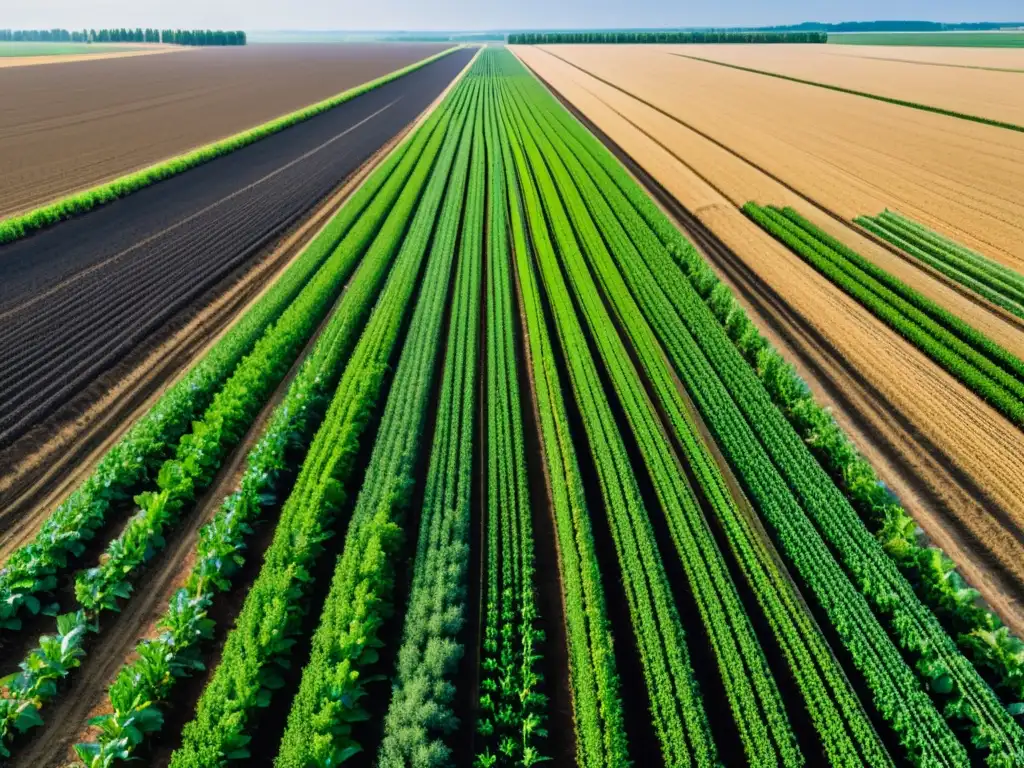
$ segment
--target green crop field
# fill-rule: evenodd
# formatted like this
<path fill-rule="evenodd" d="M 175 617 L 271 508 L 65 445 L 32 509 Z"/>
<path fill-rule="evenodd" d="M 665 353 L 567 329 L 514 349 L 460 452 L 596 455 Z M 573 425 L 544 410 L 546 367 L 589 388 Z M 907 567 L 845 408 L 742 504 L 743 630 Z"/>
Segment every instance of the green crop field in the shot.
<path fill-rule="evenodd" d="M 828 37 L 828 44 L 849 45 L 910 46 L 1005 48 L 1017 48 L 1024 47 L 1024 31 L 1012 30 L 1010 31 L 990 31 L 894 32 L 872 32 L 830 33 Z"/>
<path fill-rule="evenodd" d="M 76 755 L 87 768 L 144 763 L 183 768 L 380 766 L 384 768 L 576 766 L 840 766 L 1024 766 L 1024 654 L 939 551 L 919 544 L 913 520 L 683 234 L 613 154 L 508 49 L 482 48 L 438 105 L 387 153 L 311 241 L 205 354 L 142 415 L 0 571 L 0 632 L 17 652 L 0 696 L 0 756 L 17 758 L 104 651 L 105 629 L 135 606 L 154 563 L 176 550 L 184 566 L 147 633 L 134 633 L 103 676 L 102 703 L 77 733 Z M 749 217 L 1015 423 L 1024 426 L 1024 362 L 829 236 L 794 211 L 749 203 Z M 894 238 L 909 231 L 939 247 L 909 222 L 890 222 Z M 179 546 L 188 525 L 200 531 L 188 552 Z M 972 275 L 998 276 L 972 256 Z M 968 258 L 943 244 L 945 258 Z"/>

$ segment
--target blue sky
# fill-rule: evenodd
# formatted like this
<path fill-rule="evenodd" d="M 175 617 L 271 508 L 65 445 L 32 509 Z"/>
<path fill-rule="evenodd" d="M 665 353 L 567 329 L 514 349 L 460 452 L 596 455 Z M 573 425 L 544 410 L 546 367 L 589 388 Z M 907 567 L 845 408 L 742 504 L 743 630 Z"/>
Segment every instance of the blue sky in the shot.
<path fill-rule="evenodd" d="M 890 19 L 923 19 L 946 21 L 1022 20 L 1024 7 L 1020 0 L 877 0 L 814 2 L 807 0 L 565 0 L 3 0 L 1 25 L 10 28 L 133 26 L 165 26 L 264 29 L 478 29 L 653 26 L 750 26 L 792 23 L 808 20 L 827 21 Z"/>

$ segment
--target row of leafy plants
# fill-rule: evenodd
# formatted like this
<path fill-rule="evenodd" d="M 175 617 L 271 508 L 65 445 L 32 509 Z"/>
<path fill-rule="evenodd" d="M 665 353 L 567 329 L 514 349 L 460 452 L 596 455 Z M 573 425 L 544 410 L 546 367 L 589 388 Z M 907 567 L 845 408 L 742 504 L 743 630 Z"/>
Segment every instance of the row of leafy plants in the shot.
<path fill-rule="evenodd" d="M 533 409 L 537 418 L 559 557 L 559 568 L 562 581 L 569 670 L 575 727 L 577 764 L 596 768 L 629 765 L 630 757 L 620 679 L 616 665 L 606 596 L 579 461 L 574 447 L 563 389 L 534 271 L 531 240 L 526 219 L 526 211 L 506 126 L 502 118 L 495 119 L 508 200 L 508 219 L 514 268 L 512 277 L 524 328 L 525 356 L 531 375 Z"/>
<path fill-rule="evenodd" d="M 571 225 L 565 219 L 553 220 L 549 231 L 546 214 L 553 214 L 552 203 L 557 193 L 548 177 L 533 178 L 544 161 L 535 156 L 508 104 L 509 94 L 502 92 L 503 118 L 525 204 L 528 230 L 569 375 L 571 387 L 579 408 L 589 449 L 600 481 L 603 502 L 622 574 L 629 580 L 626 596 L 640 662 L 643 669 L 655 734 L 667 765 L 713 765 L 718 758 L 704 703 L 693 673 L 687 639 L 655 537 L 653 527 L 610 404 L 602 389 L 599 374 L 558 263 L 566 256 L 562 246 L 572 236 Z M 532 270 L 519 273 L 520 282 L 536 279 Z M 603 332 L 615 333 L 610 325 Z"/>
<path fill-rule="evenodd" d="M 138 509 L 119 535 L 111 541 L 96 566 L 78 574 L 74 583 L 78 611 L 60 618 L 66 626 L 73 616 L 77 623 L 98 632 L 102 614 L 119 611 L 121 602 L 130 598 L 133 580 L 144 565 L 165 546 L 167 533 L 176 525 L 185 509 L 210 485 L 228 452 L 236 446 L 274 389 L 278 386 L 339 295 L 344 281 L 351 275 L 379 225 L 378 221 L 393 203 L 404 182 L 390 162 L 378 174 L 387 184 L 368 183 L 365 194 L 378 191 L 369 204 L 352 206 L 364 214 L 353 226 L 284 312 L 268 328 L 215 395 L 200 420 L 193 422 L 191 430 L 180 438 L 174 457 L 166 460 L 156 474 L 156 488 L 135 496 Z M 20 714 L 0 721 L 0 743 L 9 744 L 16 734 L 42 722 L 39 712 L 58 691 L 57 684 L 38 689 L 39 671 L 33 661 L 44 658 L 53 636 L 43 636 L 39 648 L 31 651 L 22 665 L 22 673 L 12 679 L 5 696 L 18 705 L 14 712 L 24 713 L 21 703 L 30 700 L 36 711 L 30 722 Z M 191 599 L 172 603 L 172 610 L 194 615 L 197 602 Z M 58 678 L 45 671 L 54 684 L 72 671 L 66 666 Z M 368 308 L 374 296 L 373 292 L 361 299 Z M 79 646 L 75 667 L 86 652 Z M 394 157 L 396 162 L 405 156 L 404 149 Z M 39 600 L 29 593 L 28 600 Z"/>
<path fill-rule="evenodd" d="M 464 89 L 458 86 L 439 109 L 444 112 L 396 205 L 389 214 L 371 249 L 376 265 L 392 264 L 390 276 L 347 364 L 323 422 L 315 436 L 282 512 L 262 565 L 231 632 L 227 636 L 221 658 L 197 704 L 195 716 L 183 729 L 181 745 L 171 757 L 172 766 L 216 766 L 249 759 L 248 746 L 261 709 L 269 706 L 284 680 L 309 604 L 314 570 L 325 552 L 325 542 L 337 532 L 355 455 L 383 385 L 385 370 L 397 347 L 406 311 L 415 291 L 454 155 L 450 126 L 460 125 L 464 117 Z"/>
<path fill-rule="evenodd" d="M 229 376 L 271 325 L 275 323 L 333 252 L 383 186 L 405 151 L 404 144 L 380 171 L 369 178 L 270 289 L 195 366 L 156 403 L 99 462 L 90 476 L 55 509 L 32 541 L 12 553 L 0 574 L 0 630 L 19 631 L 24 618 L 39 612 L 57 586 L 59 577 L 80 558 L 88 543 L 105 526 L 113 510 L 126 503 L 155 478 L 157 472 L 192 423 L 206 409 Z"/>
<path fill-rule="evenodd" d="M 16 216 L 0 221 L 0 244 L 11 242 L 70 218 L 77 216 L 224 155 L 242 148 L 336 107 L 356 97 L 430 64 L 463 47 L 456 46 L 328 98 L 255 127 L 102 184 Z"/>
<path fill-rule="evenodd" d="M 886 210 L 875 216 L 862 216 L 854 219 L 855 223 L 953 280 L 1015 315 L 1024 319 L 1024 276 L 894 211 Z"/>
<path fill-rule="evenodd" d="M 232 579 L 244 562 L 244 551 L 254 525 L 287 495 L 292 463 L 301 459 L 321 421 L 344 366 L 387 273 L 391 254 L 387 248 L 371 248 L 312 350 L 273 413 L 262 436 L 250 452 L 238 490 L 227 497 L 212 520 L 200 530 L 193 565 L 184 587 L 176 592 L 158 624 L 158 636 L 142 641 L 136 648 L 135 659 L 122 667 L 109 691 L 110 712 L 89 721 L 99 731 L 95 739 L 76 746 L 78 755 L 89 768 L 104 768 L 131 757 L 147 734 L 161 730 L 164 712 L 179 679 L 203 668 L 201 646 L 212 637 L 213 625 L 207 614 L 216 596 L 232 588 Z M 441 118 L 438 112 L 378 172 L 389 177 L 386 184 L 351 232 L 375 233 L 411 176 Z"/>
<path fill-rule="evenodd" d="M 675 318 L 676 309 L 655 275 L 672 268 L 670 257 L 613 182 L 566 128 L 547 113 L 562 107 L 545 101 L 534 80 L 522 78 L 520 86 L 536 126 L 534 135 L 542 145 L 549 141 L 548 166 L 559 170 L 563 191 L 573 182 L 585 206 L 578 206 L 578 226 L 587 259 L 603 286 L 608 301 L 628 335 L 679 444 L 683 460 L 691 467 L 703 496 L 724 529 L 736 562 L 759 603 L 803 696 L 832 765 L 887 765 L 892 762 L 826 642 L 789 580 L 780 572 L 768 548 L 732 499 L 722 475 L 688 415 L 687 407 L 658 346 L 659 341 L 674 366 L 695 369 L 695 344 Z M 677 542 L 689 535 L 698 543 L 703 536 L 695 524 L 691 532 L 680 531 Z M 638 249 L 661 260 L 648 267 Z M 756 679 L 755 668 L 743 671 Z M 686 558 L 695 559 L 693 552 L 681 552 Z"/>
<path fill-rule="evenodd" d="M 479 372 L 478 355 L 480 340 L 486 162 L 483 111 L 490 85 L 487 63 L 483 59 L 466 75 L 481 86 L 472 126 L 466 197 L 450 199 L 448 203 L 463 210 L 458 265 L 444 350 L 444 366 L 437 399 L 436 420 L 419 521 L 419 529 L 410 594 L 377 764 L 383 768 L 400 768 L 414 763 L 426 767 L 452 765 L 452 738 L 459 724 L 454 709 L 457 677 L 465 649 L 461 637 L 466 621 L 471 495 L 474 471 L 474 413 Z"/>
<path fill-rule="evenodd" d="M 659 276 L 679 289 L 672 292 L 687 300 L 690 308 L 679 314 L 725 386 L 715 396 L 714 378 L 695 379 L 688 387 L 716 439 L 773 531 L 785 555 L 814 594 L 874 694 L 876 709 L 892 724 L 910 755 L 918 762 L 935 760 L 942 764 L 966 764 L 969 758 L 951 731 L 943 727 L 921 685 L 940 703 L 951 725 L 970 728 L 973 747 L 979 749 L 992 765 L 1011 765 L 1020 759 L 1020 730 L 973 667 L 961 655 L 934 616 L 918 599 L 910 586 L 768 397 L 754 374 L 682 274 L 677 281 L 659 272 Z M 677 259 L 683 251 L 700 258 L 593 136 L 587 135 L 588 149 Z M 774 497 L 761 497 L 749 459 L 756 456 L 757 441 L 772 462 L 761 466 L 776 475 Z M 896 653 L 886 633 L 890 633 L 906 657 L 906 662 Z M 916 682 L 904 663 L 911 662 L 920 682 Z"/>
<path fill-rule="evenodd" d="M 477 77 L 466 76 L 463 85 L 469 92 L 468 114 L 458 129 L 458 145 L 443 205 L 440 210 L 419 300 L 410 324 L 376 440 L 312 644 L 275 763 L 278 768 L 303 768 L 310 765 L 332 765 L 363 749 L 364 738 L 354 727 L 368 716 L 361 704 L 370 684 L 381 681 L 378 649 L 383 646 L 381 629 L 394 612 L 395 566 L 402 552 L 405 518 L 416 486 L 415 473 L 444 331 L 444 317 L 459 239 L 475 124 L 480 106 L 481 85 Z M 451 675 L 460 654 L 443 642 L 424 663 L 439 677 Z M 378 762 L 403 765 L 401 733 L 387 729 Z M 479 282 L 479 265 L 459 256 L 454 289 L 468 298 L 467 282 Z M 445 747 L 434 740 L 427 748 L 428 765 L 442 760 Z M 442 709 L 434 724 L 442 734 L 452 726 Z M 471 310 L 456 299 L 454 309 Z M 392 709 L 388 719 L 400 716 Z"/>
<path fill-rule="evenodd" d="M 746 215 L 859 302 L 872 313 L 1018 426 L 1024 426 L 1024 363 L 963 322 L 840 243 L 809 222 L 793 209 L 780 209 L 748 202 L 743 208 Z"/>
<path fill-rule="evenodd" d="M 548 708 L 539 667 L 543 652 L 544 632 L 540 630 L 535 581 L 535 550 L 525 452 L 522 402 L 517 375 L 519 359 L 517 355 L 509 237 L 505 170 L 497 125 L 497 84 L 487 94 L 484 117 L 487 146 L 487 170 L 486 391 L 487 479 L 484 552 L 485 592 L 482 598 L 482 632 L 480 641 L 480 693 L 475 768 L 525 768 L 545 760 L 541 739 L 547 736 L 546 717 Z M 492 79 L 501 77 L 494 51 L 486 54 Z"/>
<path fill-rule="evenodd" d="M 611 263 L 603 239 L 576 184 L 579 179 L 568 172 L 561 157 L 547 140 L 548 134 L 532 120 L 532 100 L 522 97 L 511 100 L 558 244 L 561 261 L 600 360 L 607 371 L 646 466 L 704 626 L 744 750 L 752 765 L 801 765 L 804 759 L 798 746 L 782 698 L 722 554 L 652 404 L 646 399 L 643 383 L 621 338 L 613 332 L 617 321 L 625 327 L 645 371 L 663 401 L 679 395 L 652 334 Z M 587 264 L 588 260 L 606 291 L 615 297 L 616 320 L 608 313 Z M 675 431 L 688 430 L 688 418 L 677 408 L 673 411 Z M 565 288 L 548 289 L 556 301 Z M 691 453 L 701 448 L 689 433 Z M 706 462 L 703 469 L 715 472 Z"/>

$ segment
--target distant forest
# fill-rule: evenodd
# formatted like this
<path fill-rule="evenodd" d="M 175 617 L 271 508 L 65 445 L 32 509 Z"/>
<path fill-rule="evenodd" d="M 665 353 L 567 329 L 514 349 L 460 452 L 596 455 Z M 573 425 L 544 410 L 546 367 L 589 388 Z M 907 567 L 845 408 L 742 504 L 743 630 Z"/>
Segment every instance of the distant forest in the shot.
<path fill-rule="evenodd" d="M 845 32 L 928 32 L 951 31 L 989 31 L 1024 26 L 1024 22 L 977 22 L 945 23 L 926 21 L 904 20 L 881 20 L 876 21 L 828 23 L 806 22 L 794 25 L 749 28 L 749 31 L 819 31 L 836 33 Z"/>
<path fill-rule="evenodd" d="M 66 42 L 89 43 L 118 43 L 123 42 L 175 44 L 189 46 L 231 46 L 246 45 L 247 37 L 245 31 L 199 30 L 172 30 L 114 28 L 69 31 L 65 29 L 37 30 L 20 30 L 0 29 L 0 42 Z"/>
<path fill-rule="evenodd" d="M 536 32 L 512 33 L 508 35 L 508 43 L 525 45 L 599 43 L 640 44 L 645 43 L 678 44 L 731 43 L 741 44 L 746 43 L 827 43 L 827 33 L 820 31 L 744 31 L 722 30 L 680 31 L 660 30 L 656 31 L 595 31 L 573 32 Z"/>

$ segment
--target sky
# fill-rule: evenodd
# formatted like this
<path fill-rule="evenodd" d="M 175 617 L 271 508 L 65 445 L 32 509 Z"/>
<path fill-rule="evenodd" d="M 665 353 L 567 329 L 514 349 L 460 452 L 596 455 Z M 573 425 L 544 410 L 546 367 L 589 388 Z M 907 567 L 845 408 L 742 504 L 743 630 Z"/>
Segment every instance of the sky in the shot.
<path fill-rule="evenodd" d="M 0 27 L 30 29 L 41 28 L 168 27 L 244 29 L 359 30 L 464 30 L 543 28 L 607 28 L 669 26 L 754 26 L 796 23 L 810 20 L 827 22 L 886 19 L 924 19 L 936 21 L 1019 21 L 1024 15 L 1024 5 L 1018 0 L 821 0 L 605 0 L 37 0 L 35 0 L 0 0 Z"/>

